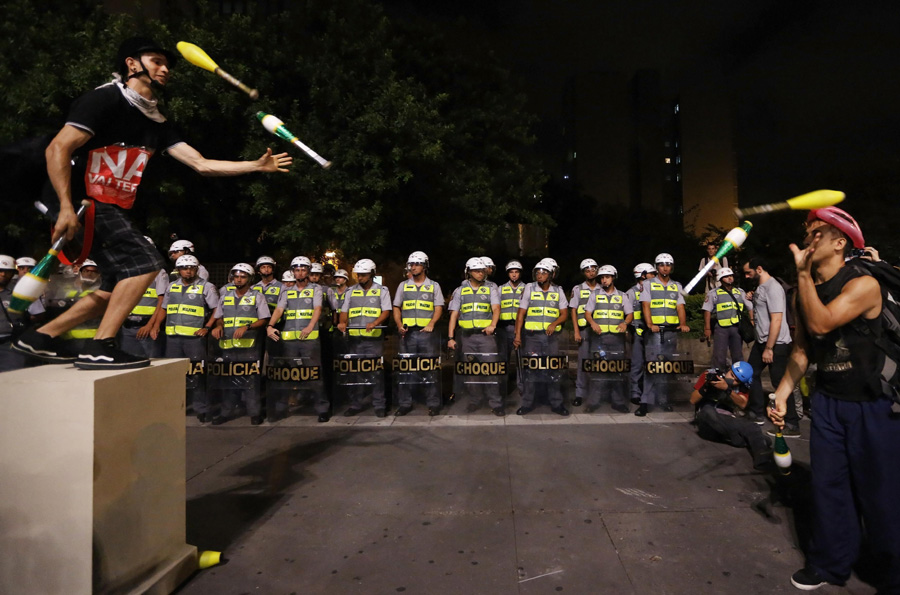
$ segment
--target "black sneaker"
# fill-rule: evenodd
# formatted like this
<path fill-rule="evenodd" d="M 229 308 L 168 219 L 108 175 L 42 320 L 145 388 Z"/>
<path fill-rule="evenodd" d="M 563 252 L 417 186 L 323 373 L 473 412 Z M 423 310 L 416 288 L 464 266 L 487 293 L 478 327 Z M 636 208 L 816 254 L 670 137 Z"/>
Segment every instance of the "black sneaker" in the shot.
<path fill-rule="evenodd" d="M 647 415 L 648 412 L 648 408 L 647 404 L 642 403 L 635 412 L 634 415 L 639 417 L 643 417 Z"/>
<path fill-rule="evenodd" d="M 584 400 L 580 397 L 575 397 L 572 402 L 572 405 L 575 407 L 581 406 Z"/>
<path fill-rule="evenodd" d="M 130 354 L 118 349 L 113 338 L 86 341 L 84 346 L 80 351 L 78 357 L 75 361 L 75 367 L 88 370 L 130 369 L 147 367 L 151 364 L 149 358 Z"/>
<path fill-rule="evenodd" d="M 44 362 L 60 364 L 74 362 L 78 355 L 68 341 L 41 333 L 32 328 L 27 330 L 17 339 L 11 345 L 12 350 L 38 359 Z"/>
<path fill-rule="evenodd" d="M 810 591 L 829 584 L 826 580 L 821 577 L 813 569 L 806 567 L 794 573 L 791 578 L 791 582 L 794 587 L 803 590 Z"/>
<path fill-rule="evenodd" d="M 492 411 L 495 416 L 501 417 L 505 416 L 505 411 L 503 406 L 499 406 L 492 408 Z"/>
<path fill-rule="evenodd" d="M 395 412 L 395 416 L 404 416 L 411 412 L 413 408 L 411 407 L 413 406 L 402 406 L 398 408 L 399 409 Z"/>

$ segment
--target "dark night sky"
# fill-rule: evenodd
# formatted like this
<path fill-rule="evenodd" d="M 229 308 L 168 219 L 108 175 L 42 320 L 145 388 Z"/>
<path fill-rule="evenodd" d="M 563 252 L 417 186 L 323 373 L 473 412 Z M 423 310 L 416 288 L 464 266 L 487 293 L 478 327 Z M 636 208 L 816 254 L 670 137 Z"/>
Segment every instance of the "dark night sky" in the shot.
<path fill-rule="evenodd" d="M 746 204 L 765 202 L 828 186 L 854 192 L 869 186 L 893 186 L 900 163 L 900 113 L 896 108 L 900 82 L 895 74 L 900 58 L 900 3 L 794 2 L 662 2 L 651 0 L 623 0 L 553 2 L 546 0 L 501 0 L 487 3 L 469 0 L 432 7 L 390 0 L 389 13 L 407 16 L 414 15 L 442 23 L 450 36 L 478 35 L 513 73 L 522 78 L 532 109 L 542 120 L 538 132 L 550 147 L 558 130 L 563 83 L 570 74 L 594 71 L 632 72 L 638 68 L 656 68 L 662 73 L 664 90 L 672 94 L 711 75 L 721 79 L 732 99 L 740 201 Z"/>

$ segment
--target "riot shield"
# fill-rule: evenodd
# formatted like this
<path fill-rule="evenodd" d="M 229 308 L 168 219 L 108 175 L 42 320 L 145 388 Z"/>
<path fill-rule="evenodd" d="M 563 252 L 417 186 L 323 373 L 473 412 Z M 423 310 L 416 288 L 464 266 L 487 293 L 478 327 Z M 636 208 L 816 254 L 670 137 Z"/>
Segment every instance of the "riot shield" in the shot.
<path fill-rule="evenodd" d="M 589 352 L 590 357 L 580 361 L 581 369 L 588 375 L 589 383 L 587 402 L 591 409 L 596 408 L 601 402 L 606 401 L 618 406 L 625 405 L 625 399 L 627 380 L 631 367 L 631 362 L 626 356 L 625 350 L 603 349 L 603 345 L 596 345 Z"/>
<path fill-rule="evenodd" d="M 552 407 L 562 406 L 564 396 L 563 391 L 563 385 L 569 383 L 568 372 L 568 354 L 559 350 L 558 343 L 554 344 L 551 338 L 541 333 L 526 338 L 523 344 L 518 351 L 518 364 L 522 372 L 525 394 L 522 395 L 522 406 L 532 407 L 538 404 L 542 397 L 546 397 L 548 404 Z"/>
<path fill-rule="evenodd" d="M 442 338 L 437 332 L 425 333 L 413 330 L 400 339 L 397 352 L 391 362 L 391 366 L 394 401 L 400 406 L 411 405 L 417 398 L 430 407 L 439 407 L 441 403 L 441 354 Z"/>
<path fill-rule="evenodd" d="M 485 399 L 491 407 L 502 406 L 507 390 L 507 363 L 497 335 L 487 335 L 477 332 L 460 334 L 460 340 L 456 351 L 454 365 L 454 392 L 458 400 L 474 404 L 481 404 Z"/>
<path fill-rule="evenodd" d="M 337 332 L 332 334 L 333 348 L 332 375 L 334 387 L 333 396 L 335 409 L 341 404 L 349 402 L 353 407 L 360 405 L 371 397 L 376 407 L 383 407 L 385 378 L 382 337 L 366 337 Z"/>
<path fill-rule="evenodd" d="M 209 388 L 220 390 L 251 390 L 259 392 L 262 374 L 262 351 L 263 341 L 257 340 L 252 347 L 223 349 L 218 341 L 209 341 L 209 359 L 206 364 L 206 372 Z"/>
<path fill-rule="evenodd" d="M 645 349 L 645 361 L 644 365 L 645 383 L 650 380 L 658 405 L 668 405 L 674 400 L 679 400 L 679 392 L 686 390 L 694 379 L 694 363 L 690 353 L 689 342 L 685 341 L 679 350 L 678 339 L 679 334 L 678 330 L 662 328 L 659 333 L 654 333 L 647 341 Z"/>

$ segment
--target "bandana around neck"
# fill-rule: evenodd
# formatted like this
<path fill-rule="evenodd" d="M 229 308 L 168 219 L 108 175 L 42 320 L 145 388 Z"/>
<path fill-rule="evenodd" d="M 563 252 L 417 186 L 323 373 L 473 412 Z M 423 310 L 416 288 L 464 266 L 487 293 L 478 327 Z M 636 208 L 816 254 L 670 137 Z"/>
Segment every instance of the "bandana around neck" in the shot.
<path fill-rule="evenodd" d="M 158 99 L 147 99 L 126 85 L 121 82 L 121 78 L 118 73 L 114 73 L 114 80 L 102 86 L 112 85 L 116 85 L 129 104 L 141 111 L 146 117 L 155 122 L 162 123 L 166 121 L 165 117 L 157 108 Z"/>

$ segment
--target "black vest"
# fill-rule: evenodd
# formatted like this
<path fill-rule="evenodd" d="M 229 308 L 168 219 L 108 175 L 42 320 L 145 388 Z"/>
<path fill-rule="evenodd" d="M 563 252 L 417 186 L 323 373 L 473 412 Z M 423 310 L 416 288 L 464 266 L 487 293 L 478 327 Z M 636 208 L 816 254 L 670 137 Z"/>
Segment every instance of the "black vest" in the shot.
<path fill-rule="evenodd" d="M 869 401 L 879 398 L 882 393 L 880 378 L 884 355 L 876 345 L 874 337 L 880 337 L 882 333 L 880 317 L 870 320 L 860 317 L 855 320 L 822 336 L 811 337 L 812 359 L 817 363 L 816 389 L 837 400 L 852 401 Z M 832 279 L 816 286 L 818 297 L 826 305 L 836 298 L 847 283 L 853 279 L 869 274 L 852 266 L 843 266 Z M 868 327 L 869 333 L 863 331 Z"/>

